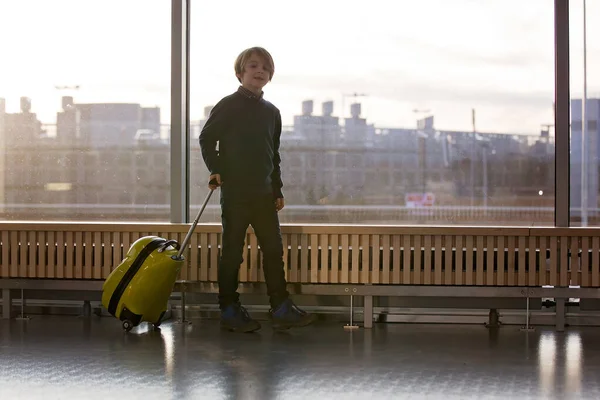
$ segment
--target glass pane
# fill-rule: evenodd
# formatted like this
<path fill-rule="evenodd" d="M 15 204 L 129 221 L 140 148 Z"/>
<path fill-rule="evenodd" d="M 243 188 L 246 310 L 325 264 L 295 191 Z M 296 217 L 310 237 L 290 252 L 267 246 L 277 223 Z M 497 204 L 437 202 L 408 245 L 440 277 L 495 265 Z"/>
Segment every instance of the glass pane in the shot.
<path fill-rule="evenodd" d="M 0 74 L 1 193 L 2 207 L 0 218 L 27 220 L 169 220 L 169 160 L 168 127 L 170 104 L 170 2 L 150 2 L 140 0 L 91 2 L 74 0 L 26 2 L 2 2 L 0 14 L 0 35 L 3 39 L 3 64 Z"/>
<path fill-rule="evenodd" d="M 246 2 L 230 0 L 197 5 L 192 11 L 191 99 L 194 134 L 192 141 L 192 203 L 195 211 L 205 194 L 208 174 L 199 152 L 198 135 L 212 105 L 238 88 L 233 69 L 234 60 L 242 49 L 260 44 L 269 50 L 275 59 L 275 77 L 265 88 L 265 98 L 280 108 L 284 125 L 281 144 L 282 166 L 286 207 L 281 213 L 281 220 L 288 223 L 550 225 L 554 223 L 554 77 L 553 0 L 526 2 L 515 0 L 465 1 L 429 0 L 397 4 L 386 1 L 307 1 L 293 10 L 292 19 L 288 3 L 272 1 L 261 3 L 263 23 L 248 24 L 246 14 L 232 14 L 230 10 L 245 9 Z M 220 215 L 215 201 L 205 220 L 218 221 Z"/>
<path fill-rule="evenodd" d="M 587 39 L 584 47 L 584 0 L 571 0 L 570 5 L 570 80 L 572 100 L 571 105 L 571 166 L 570 170 L 571 184 L 570 196 L 571 214 L 571 226 L 600 226 L 600 204 L 599 187 L 600 173 L 600 130 L 598 122 L 600 115 L 600 41 L 600 2 L 587 0 L 585 10 Z M 588 59 L 584 64 L 584 51 Z M 584 113 L 587 124 L 583 125 Z M 584 97 L 588 100 L 583 102 Z"/>

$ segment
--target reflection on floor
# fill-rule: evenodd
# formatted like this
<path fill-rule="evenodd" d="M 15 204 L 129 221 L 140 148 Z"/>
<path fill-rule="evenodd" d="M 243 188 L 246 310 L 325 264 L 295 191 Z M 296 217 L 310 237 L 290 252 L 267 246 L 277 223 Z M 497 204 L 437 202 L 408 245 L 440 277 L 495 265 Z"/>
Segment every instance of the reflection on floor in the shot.
<path fill-rule="evenodd" d="M 596 328 L 573 329 L 558 334 L 550 328 L 540 328 L 527 334 L 510 325 L 491 331 L 481 326 L 429 325 L 376 325 L 373 330 L 344 331 L 342 324 L 326 323 L 286 333 L 273 333 L 266 322 L 257 334 L 236 334 L 219 331 L 218 322 L 196 320 L 189 326 L 168 322 L 156 333 L 143 325 L 128 334 L 123 333 L 119 322 L 111 318 L 91 318 L 35 316 L 29 322 L 0 320 L 0 399 L 107 399 L 111 398 L 134 399 L 462 399 L 470 398 L 497 399 L 600 399 L 600 330 Z"/>

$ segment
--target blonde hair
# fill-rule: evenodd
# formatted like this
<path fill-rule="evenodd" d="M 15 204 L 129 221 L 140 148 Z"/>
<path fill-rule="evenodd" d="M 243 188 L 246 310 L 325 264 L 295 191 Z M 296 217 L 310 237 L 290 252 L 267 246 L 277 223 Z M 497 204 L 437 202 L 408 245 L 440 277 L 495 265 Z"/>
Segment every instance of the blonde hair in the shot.
<path fill-rule="evenodd" d="M 235 62 L 234 67 L 236 76 L 241 84 L 241 80 L 238 75 L 242 75 L 248 61 L 253 54 L 257 54 L 258 56 L 262 58 L 270 74 L 269 80 L 273 79 L 274 71 L 274 64 L 273 59 L 270 53 L 265 49 L 261 47 L 251 47 L 241 52 L 238 56 Z"/>

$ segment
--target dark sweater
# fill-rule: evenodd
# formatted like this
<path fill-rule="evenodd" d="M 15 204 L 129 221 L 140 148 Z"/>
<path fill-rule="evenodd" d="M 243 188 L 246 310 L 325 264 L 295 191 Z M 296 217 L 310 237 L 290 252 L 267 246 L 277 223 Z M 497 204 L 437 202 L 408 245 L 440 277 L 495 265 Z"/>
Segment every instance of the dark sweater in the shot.
<path fill-rule="evenodd" d="M 221 191 L 222 199 L 246 200 L 259 195 L 273 194 L 277 198 L 283 198 L 279 151 L 281 131 L 281 112 L 271 103 L 241 87 L 238 91 L 224 98 L 214 106 L 200 134 L 199 140 L 203 158 L 211 174 L 220 174 L 222 182 Z"/>

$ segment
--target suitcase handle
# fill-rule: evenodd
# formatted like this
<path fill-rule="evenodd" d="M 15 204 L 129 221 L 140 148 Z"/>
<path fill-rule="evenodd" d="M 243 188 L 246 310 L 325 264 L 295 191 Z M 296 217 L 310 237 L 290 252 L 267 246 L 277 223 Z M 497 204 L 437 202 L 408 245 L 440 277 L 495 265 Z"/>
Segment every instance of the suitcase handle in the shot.
<path fill-rule="evenodd" d="M 168 240 L 159 247 L 158 252 L 160 253 L 164 251 L 167 247 L 172 246 L 177 250 L 181 249 L 179 243 L 175 240 Z"/>
<path fill-rule="evenodd" d="M 198 214 L 197 215 L 179 249 L 179 253 L 176 257 L 177 260 L 182 260 L 182 256 L 184 251 L 185 250 L 193 232 L 194 231 L 203 212 L 206 207 L 209 200 L 214 190 L 215 189 L 211 189 L 207 195 Z"/>

